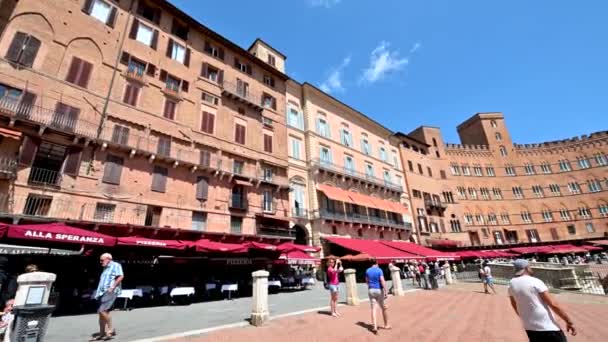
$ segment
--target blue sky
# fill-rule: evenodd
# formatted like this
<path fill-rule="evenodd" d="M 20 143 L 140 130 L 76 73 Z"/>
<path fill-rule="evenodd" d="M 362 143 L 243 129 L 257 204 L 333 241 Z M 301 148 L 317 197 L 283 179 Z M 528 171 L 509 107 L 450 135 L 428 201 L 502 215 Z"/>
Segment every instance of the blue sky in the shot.
<path fill-rule="evenodd" d="M 287 56 L 287 73 L 300 82 L 306 81 L 326 89 L 335 97 L 370 116 L 395 131 L 408 132 L 421 125 L 441 126 L 446 142 L 458 142 L 456 126 L 476 112 L 503 111 L 514 142 L 527 143 L 560 139 L 608 129 L 608 1 L 524 0 L 499 1 L 473 0 L 366 1 L 362 0 L 204 0 L 170 0 L 177 6 L 220 34 L 246 48 L 259 36 Z"/>

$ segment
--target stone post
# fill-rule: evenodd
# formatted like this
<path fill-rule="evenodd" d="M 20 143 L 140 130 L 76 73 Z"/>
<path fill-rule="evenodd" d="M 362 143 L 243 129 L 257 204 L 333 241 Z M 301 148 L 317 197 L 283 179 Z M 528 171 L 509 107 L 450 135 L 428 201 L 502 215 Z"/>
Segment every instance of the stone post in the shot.
<path fill-rule="evenodd" d="M 356 279 L 355 269 L 344 269 L 346 287 L 347 301 L 347 305 L 358 305 L 360 301 L 358 297 Z"/>
<path fill-rule="evenodd" d="M 253 287 L 252 310 L 250 323 L 255 326 L 261 326 L 269 319 L 268 302 L 268 281 L 269 271 L 260 270 L 252 273 L 253 283 Z"/>
<path fill-rule="evenodd" d="M 446 285 L 450 285 L 453 284 L 454 281 L 452 277 L 452 273 L 450 265 L 447 261 L 443 266 L 446 281 Z"/>
<path fill-rule="evenodd" d="M 391 264 L 389 264 L 389 269 L 392 282 L 393 290 L 393 295 L 396 296 L 402 296 L 405 294 L 402 285 L 400 268 L 395 266 Z"/>

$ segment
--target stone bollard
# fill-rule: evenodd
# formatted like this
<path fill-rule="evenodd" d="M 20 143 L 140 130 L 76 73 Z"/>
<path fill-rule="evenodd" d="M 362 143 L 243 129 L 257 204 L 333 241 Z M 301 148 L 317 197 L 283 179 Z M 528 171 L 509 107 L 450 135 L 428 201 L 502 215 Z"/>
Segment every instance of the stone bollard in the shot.
<path fill-rule="evenodd" d="M 452 277 L 451 267 L 450 267 L 449 263 L 445 263 L 443 267 L 446 281 L 446 285 L 450 285 L 453 284 L 454 281 Z"/>
<path fill-rule="evenodd" d="M 261 326 L 269 319 L 268 302 L 268 281 L 269 271 L 260 270 L 252 273 L 253 283 L 253 287 L 252 310 L 250 323 L 255 326 Z"/>
<path fill-rule="evenodd" d="M 356 279 L 355 269 L 344 269 L 346 287 L 347 301 L 347 305 L 358 305 L 360 301 L 358 297 Z"/>
<path fill-rule="evenodd" d="M 391 264 L 389 264 L 389 269 L 391 277 L 393 288 L 393 295 L 396 296 L 402 296 L 405 294 L 402 286 L 400 270 L 399 268 Z"/>

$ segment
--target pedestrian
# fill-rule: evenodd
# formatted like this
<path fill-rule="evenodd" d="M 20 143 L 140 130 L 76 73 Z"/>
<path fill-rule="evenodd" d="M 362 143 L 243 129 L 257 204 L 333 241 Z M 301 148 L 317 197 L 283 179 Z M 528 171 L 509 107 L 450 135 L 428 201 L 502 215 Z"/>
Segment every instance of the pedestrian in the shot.
<path fill-rule="evenodd" d="M 553 311 L 566 322 L 568 332 L 574 337 L 577 333 L 574 324 L 567 313 L 549 293 L 548 289 L 543 281 L 532 276 L 533 273 L 527 260 L 519 259 L 513 263 L 515 272 L 515 277 L 510 281 L 509 288 L 509 293 L 511 305 L 521 320 L 528 336 L 530 342 L 566 342 L 567 338 L 554 318 Z"/>
<path fill-rule="evenodd" d="M 438 263 L 434 262 L 430 262 L 428 265 L 429 270 L 430 268 L 430 273 L 429 277 L 430 281 L 430 289 L 436 290 L 439 286 L 438 285 L 438 277 L 440 277 L 440 271 L 438 265 Z"/>
<path fill-rule="evenodd" d="M 98 286 L 96 291 L 95 296 L 99 303 L 97 311 L 99 315 L 99 333 L 93 336 L 92 341 L 109 340 L 116 336 L 116 330 L 113 329 L 110 314 L 114 303 L 121 290 L 121 283 L 124 278 L 124 274 L 120 264 L 112 260 L 112 254 L 105 253 L 100 256 L 100 263 L 104 268 L 101 274 Z"/>
<path fill-rule="evenodd" d="M 9 299 L 6 303 L 6 304 L 2 312 L 0 312 L 0 336 L 4 337 L 4 335 L 7 329 L 11 324 L 14 319 L 14 314 L 12 313 L 14 304 L 14 299 Z"/>
<path fill-rule="evenodd" d="M 368 286 L 368 292 L 371 308 L 372 330 L 376 335 L 378 331 L 376 308 L 377 305 L 381 307 L 384 324 L 384 329 L 391 329 L 388 320 L 387 306 L 385 303 L 385 299 L 387 298 L 386 283 L 383 275 L 383 271 L 379 268 L 377 260 L 374 257 L 371 261 L 373 265 L 366 270 L 366 282 Z"/>
<path fill-rule="evenodd" d="M 425 263 L 423 263 L 423 270 L 424 268 L 423 274 L 424 288 L 428 290 L 431 289 L 430 276 L 431 273 L 430 268 L 431 267 L 429 264 Z"/>
<path fill-rule="evenodd" d="M 415 274 L 416 280 L 418 284 L 418 287 L 422 287 L 422 275 L 424 271 L 424 268 L 421 263 L 419 265 L 418 262 L 415 266 Z"/>
<path fill-rule="evenodd" d="M 33 264 L 30 264 L 25 267 L 25 273 L 28 273 L 39 272 L 39 269 L 37 265 Z"/>
<path fill-rule="evenodd" d="M 484 292 L 489 295 L 488 287 L 492 289 L 493 293 L 495 294 L 497 293 L 494 287 L 492 273 L 491 274 L 491 269 L 487 261 L 484 261 L 481 266 L 480 273 L 484 287 Z"/>
<path fill-rule="evenodd" d="M 331 315 L 334 317 L 339 317 L 340 315 L 337 311 L 337 303 L 339 292 L 339 273 L 344 271 L 343 270 L 341 259 L 329 259 L 329 265 L 327 271 L 328 290 L 330 291 L 330 303 Z"/>

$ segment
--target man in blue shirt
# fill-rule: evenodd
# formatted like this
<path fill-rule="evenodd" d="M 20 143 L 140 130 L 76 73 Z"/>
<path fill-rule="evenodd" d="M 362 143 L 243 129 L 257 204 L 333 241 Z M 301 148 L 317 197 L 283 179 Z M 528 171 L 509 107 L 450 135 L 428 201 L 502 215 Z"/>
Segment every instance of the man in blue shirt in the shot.
<path fill-rule="evenodd" d="M 124 273 L 120 264 L 116 262 L 112 261 L 112 255 L 108 253 L 104 253 L 100 258 L 100 262 L 104 269 L 101 274 L 99 283 L 94 297 L 99 301 L 99 306 L 97 311 L 99 315 L 99 324 L 100 330 L 99 334 L 94 336 L 92 340 L 108 340 L 117 334 L 112 327 L 110 312 L 117 297 L 121 291 L 121 283 L 124 277 Z"/>
<path fill-rule="evenodd" d="M 382 310 L 382 314 L 384 322 L 384 329 L 389 329 L 391 328 L 388 322 L 387 306 L 384 301 L 387 295 L 387 288 L 383 273 L 379 267 L 376 259 L 372 259 L 373 264 L 366 272 L 366 282 L 368 286 L 368 291 L 371 307 L 371 313 L 373 329 L 374 334 L 378 332 L 376 313 L 376 306 L 379 305 Z"/>

